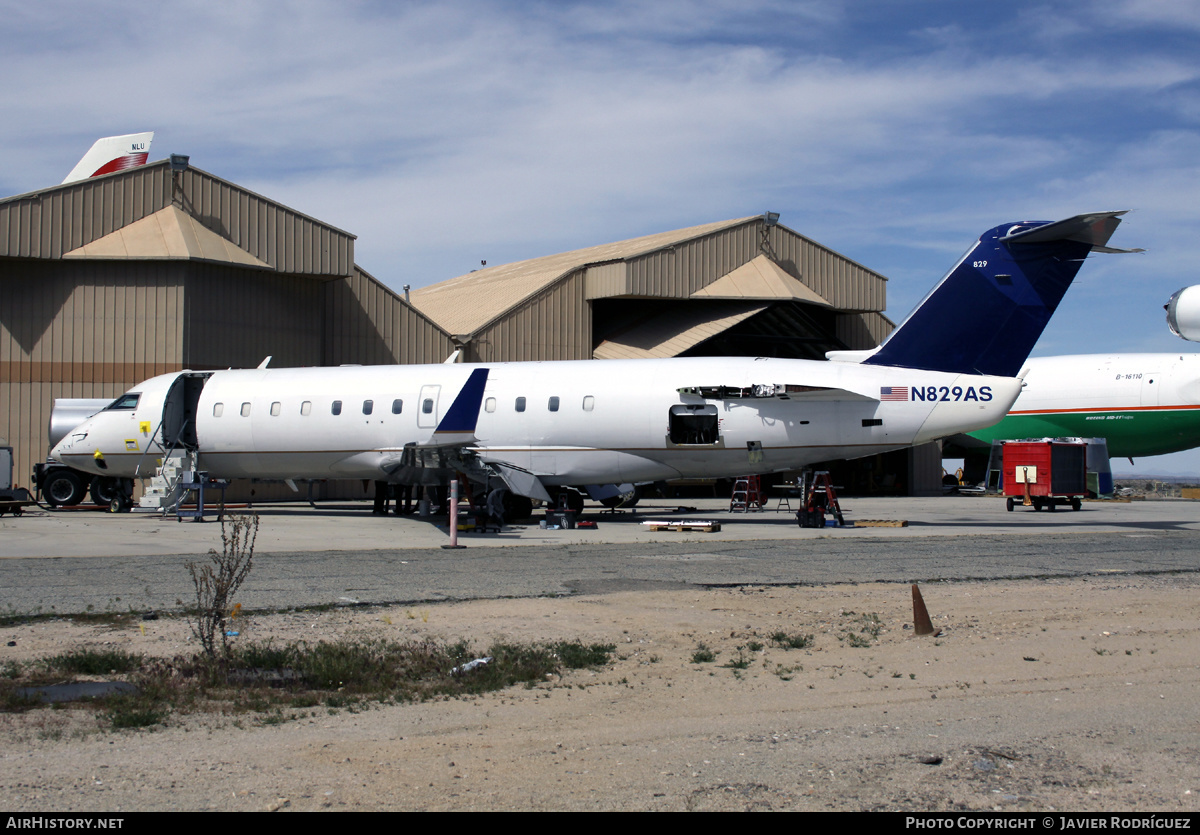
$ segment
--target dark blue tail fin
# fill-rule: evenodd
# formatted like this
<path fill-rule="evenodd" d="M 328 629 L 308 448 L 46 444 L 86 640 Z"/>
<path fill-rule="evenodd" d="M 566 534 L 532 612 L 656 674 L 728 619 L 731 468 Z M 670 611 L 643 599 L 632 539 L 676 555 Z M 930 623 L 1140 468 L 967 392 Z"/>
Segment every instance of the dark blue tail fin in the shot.
<path fill-rule="evenodd" d="M 1058 222 L 1036 221 L 1005 224 L 988 231 L 893 333 L 863 363 L 950 372 L 1016 377 L 1089 252 L 1141 251 L 1112 249 L 1105 245 L 1126 212 L 1105 212 L 1081 215 Z"/>

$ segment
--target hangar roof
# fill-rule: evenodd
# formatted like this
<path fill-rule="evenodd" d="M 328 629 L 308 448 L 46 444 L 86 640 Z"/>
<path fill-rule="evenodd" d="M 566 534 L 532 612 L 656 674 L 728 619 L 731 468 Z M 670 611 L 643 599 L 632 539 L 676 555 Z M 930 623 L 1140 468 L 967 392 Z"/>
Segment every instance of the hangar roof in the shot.
<path fill-rule="evenodd" d="M 0 257 L 55 259 L 69 257 L 196 258 L 270 269 L 280 272 L 330 278 L 352 274 L 355 236 L 195 167 L 173 174 L 166 159 L 135 168 L 0 199 Z M 134 230 L 128 228 L 174 205 L 189 220 L 160 216 L 156 234 L 152 223 Z M 218 247 L 214 238 L 220 238 L 252 257 L 247 261 L 223 243 Z M 127 234 L 108 237 L 123 230 Z"/>
<path fill-rule="evenodd" d="M 194 218 L 176 206 L 172 205 L 64 254 L 62 258 L 202 260 L 271 270 L 269 265 L 202 225 Z"/>
<path fill-rule="evenodd" d="M 752 217 L 705 224 L 483 269 L 433 285 L 411 291 L 412 302 L 450 333 L 472 333 L 498 316 L 551 285 L 557 280 L 588 265 L 624 260 L 659 250 L 757 219 Z"/>
<path fill-rule="evenodd" d="M 743 299 L 748 298 L 794 300 L 826 307 L 832 306 L 827 300 L 801 282 L 789 275 L 765 255 L 758 255 L 747 263 L 691 295 L 693 299 Z"/>

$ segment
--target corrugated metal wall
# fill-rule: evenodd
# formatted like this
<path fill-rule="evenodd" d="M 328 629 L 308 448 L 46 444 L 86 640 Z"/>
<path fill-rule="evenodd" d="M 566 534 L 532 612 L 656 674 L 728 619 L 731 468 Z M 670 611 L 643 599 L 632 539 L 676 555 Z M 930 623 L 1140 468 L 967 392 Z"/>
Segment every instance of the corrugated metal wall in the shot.
<path fill-rule="evenodd" d="M 758 254 L 758 223 L 748 223 L 717 232 L 629 260 L 628 291 L 625 295 L 652 297 L 685 298 L 749 261 Z"/>
<path fill-rule="evenodd" d="M 852 350 L 864 350 L 877 347 L 894 327 L 893 323 L 881 313 L 873 312 L 842 314 L 836 315 L 835 328 L 835 335 Z"/>
<path fill-rule="evenodd" d="M 609 266 L 598 270 L 589 283 L 589 298 L 624 296 L 655 298 L 686 298 L 761 254 L 761 222 L 754 221 L 723 230 L 627 261 L 627 275 L 622 289 Z M 787 272 L 802 281 L 838 309 L 857 311 L 881 311 L 886 304 L 886 278 L 784 227 L 776 226 L 770 230 L 769 242 L 777 262 Z"/>
<path fill-rule="evenodd" d="M 0 257 L 56 258 L 170 205 L 175 189 L 166 161 L 0 201 Z M 193 167 L 181 175 L 180 205 L 200 222 L 281 272 L 297 274 L 349 275 L 353 268 L 354 236 Z"/>
<path fill-rule="evenodd" d="M 309 278 L 230 268 L 218 265 L 193 263 L 188 265 L 182 357 L 186 367 L 201 369 L 254 366 L 270 355 L 274 366 L 311 366 L 323 364 L 322 313 L 323 283 Z"/>
<path fill-rule="evenodd" d="M 356 268 L 353 275 L 344 279 L 325 283 L 323 287 L 325 349 L 324 364 L 337 365 L 348 363 L 368 364 L 417 363 L 436 363 L 444 361 L 454 350 L 454 344 L 448 335 L 396 294 L 364 271 Z"/>
<path fill-rule="evenodd" d="M 468 352 L 467 360 L 480 362 L 590 359 L 593 351 L 590 306 L 585 298 L 586 270 L 580 269 L 527 301 L 500 319 L 476 333 Z"/>
<path fill-rule="evenodd" d="M 14 480 L 27 487 L 32 466 L 46 456 L 46 427 L 55 397 L 114 398 L 143 379 L 182 368 L 181 341 L 185 305 L 184 264 L 156 262 L 56 262 L 11 261 L 0 263 L 0 433 L 14 448 Z"/>
<path fill-rule="evenodd" d="M 770 241 L 778 262 L 786 271 L 799 278 L 836 308 L 845 311 L 882 311 L 886 305 L 886 278 L 789 229 L 778 226 L 771 231 Z"/>

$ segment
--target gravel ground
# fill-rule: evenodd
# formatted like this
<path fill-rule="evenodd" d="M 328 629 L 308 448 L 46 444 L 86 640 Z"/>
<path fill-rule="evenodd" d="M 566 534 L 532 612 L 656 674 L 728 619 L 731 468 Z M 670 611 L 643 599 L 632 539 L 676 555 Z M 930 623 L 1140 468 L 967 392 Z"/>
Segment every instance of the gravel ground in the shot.
<path fill-rule="evenodd" d="M 564 597 L 480 600 L 253 616 L 239 627 L 248 639 L 327 640 L 343 636 L 466 639 L 483 648 L 495 638 L 616 642 L 619 658 L 610 667 L 474 698 L 352 710 L 309 709 L 278 725 L 251 717 L 214 714 L 176 716 L 155 731 L 98 731 L 94 713 L 78 708 L 0 715 L 0 798 L 12 811 L 617 809 L 622 810 L 954 810 L 1195 811 L 1200 787 L 1196 575 L 1186 574 L 932 583 L 922 587 L 940 637 L 914 637 L 909 586 L 899 583 L 638 590 Z M 0 661 L 24 660 L 92 644 L 166 656 L 194 649 L 185 622 L 165 618 L 118 628 L 48 620 L 0 629 Z M 814 635 L 810 649 L 784 650 L 768 641 L 775 631 Z M 713 663 L 692 663 L 701 642 L 718 653 Z"/>

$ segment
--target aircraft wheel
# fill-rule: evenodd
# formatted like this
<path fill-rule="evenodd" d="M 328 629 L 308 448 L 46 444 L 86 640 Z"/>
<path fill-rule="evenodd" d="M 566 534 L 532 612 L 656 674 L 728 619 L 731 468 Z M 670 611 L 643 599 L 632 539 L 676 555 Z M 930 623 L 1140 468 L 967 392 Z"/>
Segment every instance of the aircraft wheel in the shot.
<path fill-rule="evenodd" d="M 631 508 L 637 505 L 641 495 L 641 490 L 635 486 L 633 490 L 599 501 L 603 506 L 610 509 Z"/>
<path fill-rule="evenodd" d="M 1008 512 L 1014 511 L 1015 501 L 1013 497 L 1008 497 L 1006 501 L 1006 508 Z"/>
<path fill-rule="evenodd" d="M 578 514 L 582 512 L 584 505 L 584 499 L 583 494 L 571 488 L 562 487 L 559 491 L 557 506 L 562 499 L 564 492 L 567 509 Z"/>
<path fill-rule="evenodd" d="M 529 519 L 533 512 L 533 508 L 532 501 L 529 497 L 517 495 L 507 491 L 503 501 L 504 506 L 505 518 L 512 521 Z"/>
<path fill-rule="evenodd" d="M 89 492 L 93 503 L 101 507 L 108 506 L 116 495 L 119 488 L 117 479 L 113 477 L 101 476 L 95 476 L 91 481 Z"/>
<path fill-rule="evenodd" d="M 54 507 L 68 505 L 76 505 L 82 500 L 85 493 L 84 483 L 74 471 L 60 469 L 53 472 L 47 483 L 43 485 L 42 492 L 48 504 Z"/>

